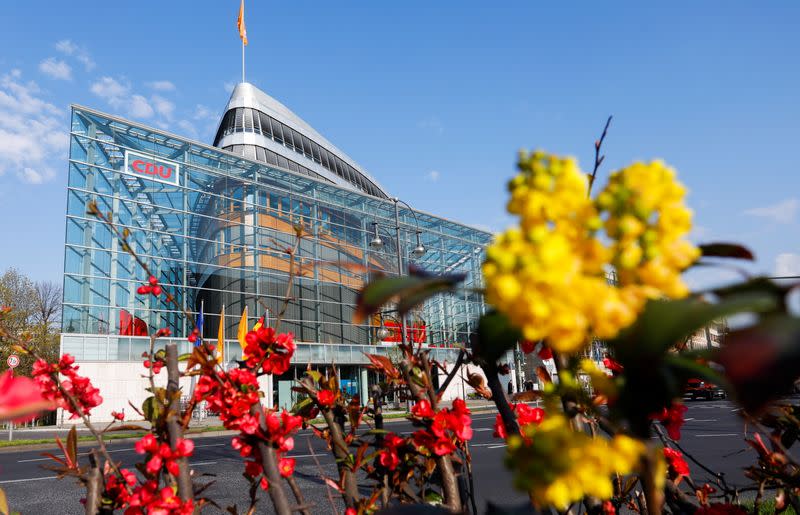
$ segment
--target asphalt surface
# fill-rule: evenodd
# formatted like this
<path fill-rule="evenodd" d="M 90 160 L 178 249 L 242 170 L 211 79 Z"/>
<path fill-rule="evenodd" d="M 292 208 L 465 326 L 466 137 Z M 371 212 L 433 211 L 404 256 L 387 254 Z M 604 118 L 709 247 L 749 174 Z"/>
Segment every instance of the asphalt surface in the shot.
<path fill-rule="evenodd" d="M 723 472 L 729 484 L 739 486 L 748 484 L 742 469 L 754 462 L 754 453 L 743 440 L 744 425 L 738 415 L 736 406 L 724 400 L 688 402 L 681 443 L 686 450 L 716 472 Z M 38 515 L 82 513 L 82 491 L 71 478 L 57 480 L 52 472 L 41 468 L 49 461 L 41 455 L 42 450 L 3 450 L 0 454 L 0 487 L 6 491 L 11 509 L 23 514 L 34 513 Z M 496 414 L 484 412 L 473 415 L 474 436 L 469 446 L 472 452 L 474 480 L 479 511 L 483 512 L 487 501 L 508 506 L 526 503 L 526 496 L 511 487 L 511 475 L 503 466 L 505 444 L 491 435 Z M 189 462 L 202 483 L 212 482 L 207 494 L 223 508 L 236 504 L 240 508 L 246 508 L 248 483 L 242 476 L 242 460 L 230 446 L 230 436 L 209 436 L 195 439 L 195 454 Z M 307 431 L 301 431 L 295 439 L 295 449 L 288 455 L 297 458 L 295 476 L 308 502 L 314 503 L 313 513 L 341 513 L 343 507 L 335 492 L 329 492 L 321 476 L 337 478 L 335 463 L 322 442 Z M 133 442 L 113 442 L 109 444 L 110 453 L 127 467 L 140 457 L 133 451 Z M 399 433 L 410 432 L 413 427 L 406 421 L 387 421 L 386 428 Z M 690 462 L 691 474 L 700 484 L 711 479 L 710 475 Z M 262 495 L 263 503 L 259 505 L 259 513 L 271 512 L 267 495 Z M 370 489 L 370 482 L 364 479 L 361 483 L 365 493 Z M 203 513 L 218 513 L 216 509 L 210 508 Z"/>

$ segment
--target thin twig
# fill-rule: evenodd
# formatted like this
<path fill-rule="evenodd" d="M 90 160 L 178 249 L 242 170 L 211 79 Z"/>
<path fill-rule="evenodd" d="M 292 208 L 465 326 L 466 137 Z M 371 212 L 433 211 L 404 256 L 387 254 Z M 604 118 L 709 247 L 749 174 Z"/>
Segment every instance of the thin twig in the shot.
<path fill-rule="evenodd" d="M 593 170 L 590 176 L 589 181 L 588 191 L 590 195 L 596 176 L 597 172 L 605 157 L 604 155 L 600 155 L 601 148 L 612 120 L 613 116 L 609 116 L 599 139 L 595 141 L 594 148 L 595 146 L 595 160 Z"/>

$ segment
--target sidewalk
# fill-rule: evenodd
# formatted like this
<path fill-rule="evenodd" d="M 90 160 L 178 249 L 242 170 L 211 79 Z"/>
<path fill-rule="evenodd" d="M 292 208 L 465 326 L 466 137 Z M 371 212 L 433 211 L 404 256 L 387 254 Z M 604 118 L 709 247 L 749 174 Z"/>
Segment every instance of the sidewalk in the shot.
<path fill-rule="evenodd" d="M 15 427 L 13 431 L 13 441 L 20 440 L 36 440 L 53 439 L 58 437 L 64 440 L 74 425 L 79 436 L 87 436 L 91 434 L 82 424 L 77 423 L 65 424 L 61 427 L 55 426 L 44 426 L 33 428 L 19 429 Z M 189 430 L 200 432 L 211 428 L 221 428 L 222 424 L 218 416 L 211 416 L 199 420 L 194 418 L 190 423 Z M 486 400 L 467 400 L 467 406 L 472 411 L 482 411 L 494 409 L 494 403 Z M 384 417 L 390 418 L 401 417 L 406 414 L 405 403 L 401 403 L 400 409 L 392 409 L 386 406 L 383 411 Z M 0 433 L 0 442 L 9 442 L 8 429 L 2 429 Z M 146 427 L 150 424 L 143 421 L 126 421 L 125 423 Z M 122 431 L 117 434 L 127 434 L 136 433 L 136 431 Z M 450 402 L 445 402 L 445 406 L 449 406 Z M 101 428 L 106 425 L 98 424 Z"/>

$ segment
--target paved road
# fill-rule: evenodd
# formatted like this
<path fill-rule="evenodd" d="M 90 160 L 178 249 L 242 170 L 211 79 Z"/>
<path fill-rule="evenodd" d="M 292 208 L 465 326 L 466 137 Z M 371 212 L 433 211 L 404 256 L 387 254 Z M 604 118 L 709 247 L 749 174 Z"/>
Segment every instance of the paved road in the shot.
<path fill-rule="evenodd" d="M 754 455 L 742 440 L 743 425 L 733 404 L 726 401 L 689 402 L 682 442 L 685 448 L 716 470 L 723 471 L 731 484 L 742 485 L 747 482 L 740 469 L 753 462 Z M 0 486 L 7 492 L 12 509 L 38 515 L 82 513 L 79 501 L 82 495 L 72 479 L 56 480 L 51 472 L 40 467 L 47 462 L 38 451 L 0 452 Z M 524 503 L 527 497 L 511 488 L 511 475 L 503 468 L 504 445 L 492 436 L 494 413 L 476 413 L 473 418 L 474 435 L 471 445 L 478 505 L 481 512 L 487 501 L 508 505 Z M 215 481 L 209 490 L 210 497 L 218 500 L 222 508 L 235 504 L 245 507 L 247 482 L 242 476 L 242 465 L 237 453 L 230 448 L 230 436 L 197 438 L 191 465 L 201 476 L 200 481 Z M 315 503 L 315 513 L 341 512 L 341 504 L 336 502 L 336 510 L 332 509 L 321 475 L 336 476 L 335 465 L 319 440 L 305 431 L 296 438 L 295 450 L 289 455 L 297 458 L 296 476 L 308 500 Z M 127 466 L 137 459 L 132 442 L 111 442 L 110 451 Z M 387 422 L 387 429 L 402 433 L 412 430 L 409 422 Z M 699 481 L 706 481 L 708 475 L 690 463 L 693 475 Z M 260 512 L 266 511 L 266 499 Z"/>

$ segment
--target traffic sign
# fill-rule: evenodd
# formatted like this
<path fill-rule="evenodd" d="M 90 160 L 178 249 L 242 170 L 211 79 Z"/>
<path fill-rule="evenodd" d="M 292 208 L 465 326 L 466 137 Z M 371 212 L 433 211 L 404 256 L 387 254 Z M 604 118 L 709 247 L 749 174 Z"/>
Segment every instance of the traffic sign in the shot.
<path fill-rule="evenodd" d="M 7 364 L 9 368 L 13 369 L 19 365 L 20 361 L 19 357 L 15 354 L 11 354 L 7 359 Z"/>

